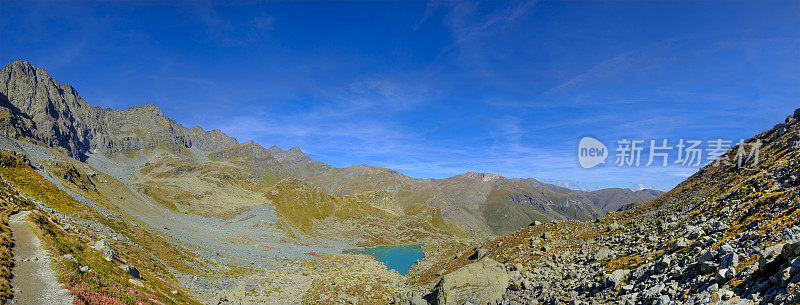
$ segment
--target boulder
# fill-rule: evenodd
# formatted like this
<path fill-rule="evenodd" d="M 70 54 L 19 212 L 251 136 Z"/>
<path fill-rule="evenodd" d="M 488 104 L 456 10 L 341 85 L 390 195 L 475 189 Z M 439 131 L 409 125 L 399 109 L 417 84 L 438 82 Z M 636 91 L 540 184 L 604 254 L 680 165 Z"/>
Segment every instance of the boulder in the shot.
<path fill-rule="evenodd" d="M 785 229 L 781 232 L 786 242 L 782 250 L 783 258 L 789 259 L 800 256 L 800 227 L 795 226 L 795 227 Z"/>
<path fill-rule="evenodd" d="M 414 298 L 409 299 L 407 303 L 410 305 L 428 305 L 428 302 L 422 298 L 416 297 Z"/>
<path fill-rule="evenodd" d="M 735 295 L 735 293 L 733 291 L 729 290 L 725 290 L 723 293 L 723 295 L 722 299 L 724 300 L 728 300 L 732 299 Z"/>
<path fill-rule="evenodd" d="M 444 276 L 436 286 L 436 294 L 437 304 L 447 305 L 452 304 L 463 304 L 466 302 L 470 302 L 474 304 L 480 304 L 493 303 L 499 300 L 502 296 L 509 284 L 509 277 L 504 266 L 488 257 L 476 262 L 465 266 Z"/>
<path fill-rule="evenodd" d="M 698 262 L 702 263 L 705 262 L 713 260 L 716 255 L 717 255 L 716 251 L 712 249 L 708 249 L 703 251 L 698 258 Z"/>
<path fill-rule="evenodd" d="M 671 248 L 672 251 L 676 251 L 689 246 L 689 243 L 687 239 L 682 237 L 678 238 L 672 243 Z"/>
<path fill-rule="evenodd" d="M 103 239 L 100 239 L 102 240 L 98 240 L 94 245 L 93 248 L 97 250 L 102 250 L 108 246 L 107 242 Z"/>
<path fill-rule="evenodd" d="M 702 274 L 708 274 L 713 272 L 718 269 L 718 264 L 711 261 L 705 261 L 700 264 L 700 269 Z"/>
<path fill-rule="evenodd" d="M 696 239 L 705 235 L 705 232 L 699 227 L 693 226 L 689 226 L 686 228 L 687 234 L 686 232 L 686 237 L 689 239 Z"/>
<path fill-rule="evenodd" d="M 113 261 L 115 257 L 115 253 L 114 251 L 104 239 L 101 239 L 96 242 L 93 247 L 94 249 L 102 251 L 104 257 L 106 261 Z"/>
<path fill-rule="evenodd" d="M 739 262 L 739 256 L 735 253 L 729 253 L 722 258 L 720 266 L 723 268 L 734 268 L 738 266 Z"/>
<path fill-rule="evenodd" d="M 616 270 L 614 271 L 606 277 L 607 283 L 610 285 L 614 285 L 611 287 L 615 287 L 621 283 L 627 278 L 630 273 L 630 271 L 629 270 L 625 270 L 619 269 L 621 270 Z"/>
<path fill-rule="evenodd" d="M 663 283 L 657 283 L 656 285 L 650 288 L 643 293 L 643 297 L 647 299 L 652 300 L 658 298 L 661 294 L 665 287 Z"/>
<path fill-rule="evenodd" d="M 778 244 L 767 247 L 761 251 L 759 261 L 759 267 L 760 269 L 767 265 L 780 256 L 783 251 L 784 244 Z"/>
<path fill-rule="evenodd" d="M 608 258 L 612 255 L 612 253 L 610 249 L 606 247 L 603 247 L 598 250 L 598 251 L 594 256 L 594 260 L 596 261 L 600 261 L 604 260 Z"/>
<path fill-rule="evenodd" d="M 669 255 L 663 255 L 659 260 L 657 266 L 662 269 L 666 269 L 669 268 L 672 262 L 672 261 Z"/>
<path fill-rule="evenodd" d="M 115 255 L 115 251 L 109 247 L 108 246 L 104 248 L 103 247 L 102 252 L 104 257 L 106 261 L 113 261 L 116 256 Z"/>
<path fill-rule="evenodd" d="M 795 244 L 800 243 L 800 227 L 796 226 L 782 230 L 782 234 L 787 244 Z"/>
<path fill-rule="evenodd" d="M 734 248 L 730 245 L 728 244 L 724 244 L 719 247 L 720 252 L 724 254 L 728 254 L 734 252 Z"/>
<path fill-rule="evenodd" d="M 622 291 L 626 293 L 628 293 L 632 291 L 633 291 L 634 287 L 634 285 L 628 284 L 630 285 L 626 285 L 622 287 Z"/>
<path fill-rule="evenodd" d="M 722 283 L 726 282 L 731 279 L 735 276 L 735 269 L 733 268 L 724 268 L 726 269 L 721 269 L 715 274 L 716 278 L 717 281 Z"/>
<path fill-rule="evenodd" d="M 119 268 L 125 271 L 134 278 L 137 279 L 141 279 L 141 276 L 139 271 L 136 267 L 127 265 L 123 265 Z"/>
<path fill-rule="evenodd" d="M 485 257 L 488 251 L 487 250 L 483 248 L 478 248 L 476 252 L 477 259 L 481 259 L 481 258 Z"/>

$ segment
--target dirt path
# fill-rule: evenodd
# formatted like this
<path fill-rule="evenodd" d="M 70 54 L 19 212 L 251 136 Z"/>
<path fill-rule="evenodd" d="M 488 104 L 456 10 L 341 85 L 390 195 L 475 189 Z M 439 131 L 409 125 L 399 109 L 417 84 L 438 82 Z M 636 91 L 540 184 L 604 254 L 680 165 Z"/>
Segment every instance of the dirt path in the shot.
<path fill-rule="evenodd" d="M 10 224 L 15 242 L 13 250 L 15 262 L 12 272 L 13 276 L 12 283 L 14 297 L 9 304 L 27 305 L 48 304 L 71 304 L 73 299 L 68 290 L 64 289 L 56 279 L 54 271 L 50 267 L 50 260 L 49 253 L 42 248 L 40 239 L 35 234 L 29 226 L 26 220 L 30 212 L 24 211 L 10 217 Z"/>

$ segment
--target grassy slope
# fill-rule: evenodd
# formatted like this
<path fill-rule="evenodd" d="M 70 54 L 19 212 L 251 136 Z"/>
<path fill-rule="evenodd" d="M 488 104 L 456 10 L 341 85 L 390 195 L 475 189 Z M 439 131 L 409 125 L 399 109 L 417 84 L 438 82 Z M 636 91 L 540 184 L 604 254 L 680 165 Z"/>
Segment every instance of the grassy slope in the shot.
<path fill-rule="evenodd" d="M 6 181 L 0 181 L 0 304 L 4 304 L 12 297 L 11 290 L 11 270 L 14 265 L 12 250 L 14 242 L 9 224 L 9 216 L 15 213 L 20 209 L 20 205 L 27 207 L 28 205 Z M 0 168 L 11 168 L 16 166 L 21 160 L 10 156 L 0 155 Z"/>
<path fill-rule="evenodd" d="M 437 209 L 418 204 L 402 209 L 387 191 L 374 191 L 339 197 L 332 196 L 311 185 L 296 179 L 286 179 L 274 187 L 265 190 L 265 195 L 273 204 L 277 212 L 287 225 L 308 236 L 322 236 L 321 227 L 336 227 L 336 223 L 346 223 L 346 227 L 339 230 L 326 230 L 324 234 L 336 234 L 346 236 L 359 236 L 368 240 L 365 245 L 404 243 L 416 243 L 429 237 L 460 236 L 464 235 L 456 226 L 442 218 L 441 212 Z"/>
<path fill-rule="evenodd" d="M 115 300 L 123 304 L 135 304 L 139 302 L 152 303 L 156 301 L 167 304 L 196 304 L 182 293 L 173 294 L 169 291 L 182 289 L 171 284 L 175 282 L 168 270 L 166 263 L 179 270 L 191 271 L 195 268 L 188 264 L 192 260 L 161 237 L 150 233 L 131 223 L 108 219 L 97 214 L 90 208 L 84 206 L 42 177 L 27 164 L 14 154 L 3 151 L 0 156 L 5 159 L 16 160 L 12 166 L 0 167 L 0 176 L 12 183 L 14 189 L 18 189 L 47 204 L 62 213 L 86 219 L 95 219 L 125 235 L 145 249 L 140 249 L 123 243 L 110 241 L 112 248 L 116 250 L 118 259 L 112 262 L 106 262 L 99 251 L 87 247 L 93 232 L 83 231 L 79 233 L 62 230 L 64 224 L 41 211 L 37 211 L 34 218 L 37 230 L 45 245 L 54 254 L 56 271 L 60 281 L 68 285 L 80 302 L 88 304 L 115 304 Z M 142 288 L 131 285 L 127 280 L 131 277 L 117 266 L 125 263 L 136 266 L 144 277 L 142 282 L 146 285 Z M 80 266 L 89 266 L 93 271 L 89 273 L 79 272 Z M 63 254 L 71 254 L 75 261 L 62 258 Z"/>

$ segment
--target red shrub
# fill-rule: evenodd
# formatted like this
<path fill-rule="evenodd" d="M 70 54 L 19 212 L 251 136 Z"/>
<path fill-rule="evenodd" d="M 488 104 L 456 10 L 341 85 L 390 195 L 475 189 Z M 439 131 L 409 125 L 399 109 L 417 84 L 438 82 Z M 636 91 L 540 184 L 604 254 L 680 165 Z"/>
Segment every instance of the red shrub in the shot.
<path fill-rule="evenodd" d="M 89 289 L 78 289 L 70 288 L 71 292 L 75 297 L 72 305 L 126 305 L 121 302 L 115 299 L 97 293 Z"/>

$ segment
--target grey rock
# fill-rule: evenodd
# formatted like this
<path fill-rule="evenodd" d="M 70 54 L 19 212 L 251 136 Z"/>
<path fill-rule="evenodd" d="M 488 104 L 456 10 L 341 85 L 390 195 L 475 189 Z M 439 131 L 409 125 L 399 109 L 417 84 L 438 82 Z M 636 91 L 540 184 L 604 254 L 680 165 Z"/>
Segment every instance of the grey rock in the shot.
<path fill-rule="evenodd" d="M 633 291 L 634 287 L 635 286 L 628 284 L 630 285 L 625 285 L 622 287 L 622 291 L 626 292 L 630 292 Z"/>
<path fill-rule="evenodd" d="M 648 299 L 654 299 L 661 295 L 661 293 L 664 289 L 664 285 L 661 283 L 659 283 L 644 292 L 643 296 Z"/>
<path fill-rule="evenodd" d="M 700 264 L 700 269 L 703 274 L 706 274 L 711 273 L 718 269 L 718 264 L 711 261 L 705 261 Z"/>
<path fill-rule="evenodd" d="M 713 260 L 716 255 L 716 251 L 712 250 L 714 249 L 711 249 L 701 252 L 701 254 L 698 258 L 698 262 L 702 263 L 705 262 Z"/>
<path fill-rule="evenodd" d="M 734 249 L 731 245 L 727 244 L 724 244 L 720 246 L 719 249 L 722 254 L 726 254 L 731 253 L 735 250 Z"/>
<path fill-rule="evenodd" d="M 106 246 L 108 247 L 103 248 L 102 251 L 104 257 L 106 261 L 112 261 L 116 258 L 116 254 L 114 250 L 110 247 Z"/>
<path fill-rule="evenodd" d="M 627 278 L 631 271 L 627 270 L 616 270 L 611 273 L 611 274 L 607 275 L 607 282 L 615 287 L 621 283 Z"/>
<path fill-rule="evenodd" d="M 722 298 L 723 300 L 727 300 L 731 299 L 735 295 L 733 291 L 729 290 L 725 290 L 724 292 L 723 290 Z"/>
<path fill-rule="evenodd" d="M 682 237 L 680 237 L 675 240 L 670 247 L 672 251 L 676 251 L 678 250 L 689 246 L 689 243 L 687 239 Z"/>
<path fill-rule="evenodd" d="M 604 260 L 608 258 L 612 255 L 612 251 L 606 247 L 601 247 L 594 256 L 594 260 L 599 261 L 600 261 Z"/>
<path fill-rule="evenodd" d="M 139 271 L 136 267 L 127 265 L 123 265 L 119 268 L 125 271 L 134 278 L 139 279 L 141 279 L 142 278 Z"/>
<path fill-rule="evenodd" d="M 720 264 L 721 268 L 728 268 L 737 267 L 739 263 L 739 258 L 738 254 L 734 253 L 729 253 L 723 257 Z"/>
<path fill-rule="evenodd" d="M 790 228 L 784 229 L 781 233 L 787 244 L 795 244 L 800 243 L 800 227 L 796 226 Z"/>
<path fill-rule="evenodd" d="M 436 286 L 437 297 L 437 304 L 462 304 L 468 301 L 477 304 L 493 303 L 500 299 L 508 286 L 509 282 L 509 277 L 504 266 L 489 258 L 484 258 L 477 262 L 465 266 L 444 276 Z"/>
<path fill-rule="evenodd" d="M 108 243 L 103 239 L 99 240 L 93 245 L 94 250 L 95 249 L 100 250 L 102 251 L 104 248 L 108 247 Z"/>
<path fill-rule="evenodd" d="M 688 226 L 686 229 L 687 233 L 686 234 L 686 238 L 691 239 L 696 239 L 705 235 L 705 233 L 700 227 L 692 226 Z"/>
<path fill-rule="evenodd" d="M 733 268 L 727 268 L 723 269 L 720 269 L 715 275 L 717 281 L 720 282 L 725 282 L 731 279 L 735 276 L 735 269 Z"/>
<path fill-rule="evenodd" d="M 760 269 L 770 263 L 782 254 L 784 246 L 784 244 L 780 244 L 772 245 L 762 250 L 760 254 L 759 263 L 759 267 Z"/>
<path fill-rule="evenodd" d="M 488 252 L 487 251 L 486 249 L 482 248 L 478 248 L 476 252 L 477 259 L 480 259 L 486 256 Z"/>
<path fill-rule="evenodd" d="M 782 250 L 783 258 L 789 259 L 800 256 L 800 227 L 795 226 L 795 227 L 785 229 L 781 232 L 786 242 Z"/>

